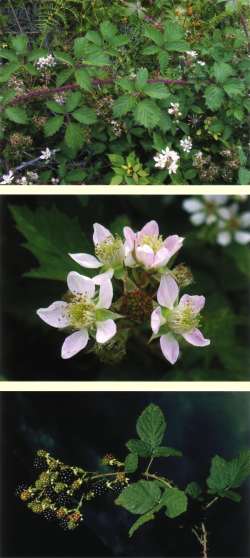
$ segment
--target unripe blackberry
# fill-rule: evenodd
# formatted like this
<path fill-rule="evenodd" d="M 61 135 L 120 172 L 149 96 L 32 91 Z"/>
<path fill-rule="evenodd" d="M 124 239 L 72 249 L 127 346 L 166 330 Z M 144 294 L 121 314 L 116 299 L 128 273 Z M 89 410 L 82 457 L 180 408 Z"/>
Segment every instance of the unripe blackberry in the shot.
<path fill-rule="evenodd" d="M 56 510 L 56 518 L 58 519 L 62 519 L 67 515 L 68 511 L 65 507 L 61 507 Z"/>
<path fill-rule="evenodd" d="M 153 305 L 152 298 L 146 293 L 140 289 L 136 289 L 136 290 L 129 292 L 122 297 L 121 306 L 121 314 L 132 320 L 137 323 L 143 323 L 150 318 L 153 309 Z"/>
<path fill-rule="evenodd" d="M 20 497 L 21 493 L 29 488 L 28 487 L 26 484 L 22 483 L 23 484 L 18 485 L 17 490 L 16 488 L 15 495 L 18 497 Z"/>
<path fill-rule="evenodd" d="M 128 330 L 118 330 L 117 335 L 108 342 L 104 344 L 100 344 L 96 343 L 93 350 L 98 357 L 101 362 L 105 364 L 111 365 L 115 365 L 122 361 L 122 359 L 126 356 L 126 352 L 127 352 L 126 348 L 128 337 Z"/>
<path fill-rule="evenodd" d="M 172 271 L 172 273 L 178 284 L 180 288 L 182 288 L 188 286 L 193 283 L 193 276 L 191 271 L 188 267 L 183 264 L 178 264 Z"/>

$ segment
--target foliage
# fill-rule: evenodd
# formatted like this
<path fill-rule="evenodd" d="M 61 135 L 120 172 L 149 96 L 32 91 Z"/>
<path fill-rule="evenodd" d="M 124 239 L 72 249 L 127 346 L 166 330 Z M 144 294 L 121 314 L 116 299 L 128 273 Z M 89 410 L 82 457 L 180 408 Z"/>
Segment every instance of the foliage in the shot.
<path fill-rule="evenodd" d="M 32 7 L 29 2 L 26 11 L 35 26 L 35 40 L 31 41 L 26 26 L 19 23 L 16 34 L 8 32 L 8 22 L 0 51 L 2 62 L 0 70 L 1 122 L 1 137 L 3 157 L 0 168 L 3 183 L 20 183 L 150 184 L 249 183 L 249 99 L 248 94 L 250 81 L 248 16 L 249 8 L 245 1 L 208 3 L 203 0 L 195 0 L 191 8 L 185 0 L 175 9 L 169 0 L 159 0 L 146 6 L 139 2 L 126 1 L 118 2 L 70 0 L 63 2 L 59 0 L 37 0 Z M 160 169 L 155 164 L 154 157 L 167 147 L 179 155 L 178 169 L 171 173 L 168 159 Z M 28 175 L 24 172 L 30 162 L 37 177 Z M 45 147 L 51 151 L 47 160 L 40 158 Z M 20 1 L 14 20 L 23 12 Z M 128 172 L 124 167 L 131 164 L 135 171 Z M 6 2 L 6 15 L 13 13 Z M 192 143 L 187 149 L 183 146 L 187 140 Z M 202 161 L 198 157 L 201 151 L 203 156 Z M 226 149 L 231 156 L 224 155 Z"/>
<path fill-rule="evenodd" d="M 210 518 L 207 511 L 218 502 L 228 498 L 237 504 L 242 499 L 238 490 L 250 475 L 250 450 L 243 450 L 238 457 L 228 461 L 219 456 L 212 458 L 207 484 L 202 487 L 192 480 L 186 487 L 180 488 L 164 474 L 152 473 L 156 458 L 155 449 L 164 440 L 166 431 L 165 418 L 159 406 L 151 403 L 143 411 L 136 422 L 136 428 L 141 444 L 148 444 L 149 452 L 147 458 L 141 458 L 140 450 L 129 453 L 123 462 L 110 454 L 106 454 L 101 461 L 98 472 L 90 472 L 78 466 L 66 465 L 43 450 L 38 450 L 34 465 L 39 470 L 39 477 L 30 485 L 21 485 L 16 493 L 32 512 L 48 520 L 53 521 L 66 530 L 72 531 L 76 529 L 84 518 L 86 508 L 94 500 L 105 494 L 114 495 L 119 492 L 114 503 L 125 510 L 135 519 L 129 530 L 129 537 L 133 537 L 138 529 L 145 528 L 146 524 L 157 519 L 159 515 L 164 513 L 168 534 L 171 538 L 171 526 L 169 522 L 182 518 L 182 527 L 190 529 L 189 510 L 195 499 L 197 507 L 196 516 L 197 522 L 201 522 L 201 531 L 205 533 L 205 538 L 199 537 L 197 524 L 190 528 L 205 552 Z"/>

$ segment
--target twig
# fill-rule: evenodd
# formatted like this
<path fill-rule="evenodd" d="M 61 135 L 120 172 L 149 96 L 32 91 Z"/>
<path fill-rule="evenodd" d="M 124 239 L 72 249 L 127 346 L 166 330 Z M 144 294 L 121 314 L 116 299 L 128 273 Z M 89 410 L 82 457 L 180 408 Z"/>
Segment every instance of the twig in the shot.
<path fill-rule="evenodd" d="M 173 486 L 168 480 L 163 477 L 158 476 L 154 474 L 151 474 L 146 471 L 145 472 L 144 474 L 143 472 L 143 476 L 146 476 L 147 478 L 151 478 L 155 480 L 157 480 L 168 487 L 169 488 L 173 488 Z"/>
<path fill-rule="evenodd" d="M 208 558 L 208 535 L 205 524 L 203 522 L 201 525 L 200 531 L 195 528 L 192 529 L 193 534 L 194 534 L 200 544 L 202 548 L 202 558 Z"/>
<path fill-rule="evenodd" d="M 11 169 L 11 171 L 13 174 L 14 175 L 19 172 L 22 171 L 27 168 L 33 166 L 38 163 L 42 161 L 41 156 L 31 159 L 33 160 L 23 162 L 19 165 L 13 169 Z M 60 150 L 59 149 L 55 149 L 52 151 L 52 155 L 53 155 Z M 3 178 L 3 176 L 0 176 L 0 182 Z"/>
<path fill-rule="evenodd" d="M 219 498 L 217 497 L 213 498 L 205 507 L 205 509 L 207 509 L 211 507 Z"/>
<path fill-rule="evenodd" d="M 17 16 L 15 10 L 11 1 L 12 0 L 8 0 L 9 5 L 12 12 L 15 20 L 17 24 L 18 28 L 21 34 L 22 32 L 23 34 L 23 30 L 21 26 Z"/>

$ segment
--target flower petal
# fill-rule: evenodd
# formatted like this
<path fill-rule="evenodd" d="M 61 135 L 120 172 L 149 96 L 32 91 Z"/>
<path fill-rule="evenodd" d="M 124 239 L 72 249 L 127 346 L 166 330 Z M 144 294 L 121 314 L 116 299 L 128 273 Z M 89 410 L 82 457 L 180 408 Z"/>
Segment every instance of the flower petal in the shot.
<path fill-rule="evenodd" d="M 123 230 L 124 235 L 127 245 L 127 247 L 131 250 L 133 250 L 134 246 L 134 242 L 135 242 L 136 235 L 132 229 L 130 227 L 126 226 Z"/>
<path fill-rule="evenodd" d="M 177 284 L 175 280 L 169 275 L 164 275 L 161 279 L 160 285 L 157 294 L 157 298 L 159 305 L 172 309 L 177 298 L 179 293 L 179 289 Z"/>
<path fill-rule="evenodd" d="M 53 327 L 61 329 L 67 327 L 69 324 L 69 319 L 66 311 L 68 304 L 62 301 L 57 301 L 53 303 L 47 308 L 41 308 L 37 310 L 37 314 L 44 322 Z"/>
<path fill-rule="evenodd" d="M 103 225 L 96 223 L 93 226 L 94 230 L 93 239 L 95 245 L 96 245 L 103 242 L 104 241 L 108 238 L 113 237 L 112 233 L 106 228 Z"/>
<path fill-rule="evenodd" d="M 186 294 L 181 297 L 179 304 L 179 308 L 187 305 L 191 305 L 194 313 L 197 314 L 201 311 L 205 304 L 205 297 L 202 295 L 190 295 Z"/>
<path fill-rule="evenodd" d="M 111 280 L 106 280 L 101 282 L 100 286 L 99 299 L 96 308 L 100 308 L 109 309 L 112 303 L 113 295 L 113 286 Z"/>
<path fill-rule="evenodd" d="M 167 333 L 169 334 L 163 335 L 160 339 L 160 344 L 162 352 L 165 357 L 172 365 L 175 364 L 179 356 L 179 343 L 171 333 Z"/>
<path fill-rule="evenodd" d="M 217 243 L 222 246 L 227 246 L 231 243 L 232 239 L 232 238 L 231 234 L 227 231 L 221 231 L 217 236 Z"/>
<path fill-rule="evenodd" d="M 154 334 L 156 334 L 158 333 L 161 326 L 162 325 L 165 323 L 165 319 L 163 317 L 161 313 L 161 309 L 162 308 L 158 307 L 152 312 L 151 317 L 151 327 Z"/>
<path fill-rule="evenodd" d="M 81 253 L 77 254 L 69 254 L 70 257 L 76 262 L 80 265 L 87 268 L 91 268 L 93 269 L 102 267 L 103 264 L 94 256 L 89 254 Z"/>
<path fill-rule="evenodd" d="M 167 237 L 164 243 L 165 248 L 168 250 L 169 254 L 169 258 L 173 256 L 182 246 L 185 239 L 184 238 L 177 235 L 174 235 Z"/>
<path fill-rule="evenodd" d="M 239 244 L 244 245 L 248 244 L 250 241 L 250 233 L 245 231 L 237 231 L 235 234 L 235 239 Z"/>
<path fill-rule="evenodd" d="M 206 222 L 206 215 L 205 211 L 201 211 L 203 212 L 198 212 L 191 215 L 190 219 L 191 223 L 195 226 L 198 226 Z"/>
<path fill-rule="evenodd" d="M 97 322 L 97 325 L 96 340 L 98 343 L 103 344 L 110 340 L 116 333 L 117 329 L 117 327 L 114 321 L 110 319 L 101 322 Z"/>
<path fill-rule="evenodd" d="M 152 249 L 148 246 L 144 245 L 137 248 L 136 249 L 136 256 L 137 260 L 141 263 L 147 268 L 151 268 L 154 262 L 154 253 Z"/>
<path fill-rule="evenodd" d="M 97 275 L 93 277 L 92 278 L 92 282 L 93 280 L 96 285 L 100 285 L 104 282 L 108 280 L 111 280 L 114 274 L 114 270 L 112 269 L 110 269 L 105 272 Z"/>
<path fill-rule="evenodd" d="M 250 212 L 244 212 L 240 217 L 240 224 L 243 228 L 247 228 L 250 227 Z"/>
<path fill-rule="evenodd" d="M 204 203 L 203 205 L 202 201 L 197 198 L 191 198 L 193 197 L 185 199 L 182 205 L 183 209 L 187 211 L 189 213 L 195 213 L 203 209 L 204 207 Z"/>
<path fill-rule="evenodd" d="M 204 198 L 206 201 L 211 202 L 217 206 L 223 205 L 227 202 L 228 198 L 228 196 L 226 195 L 205 195 Z"/>
<path fill-rule="evenodd" d="M 89 338 L 88 332 L 86 329 L 82 329 L 84 330 L 77 331 L 67 337 L 66 338 L 63 344 L 61 352 L 61 355 L 63 359 L 68 359 L 72 357 L 78 353 L 83 349 L 85 348 L 88 342 Z"/>
<path fill-rule="evenodd" d="M 144 236 L 154 236 L 158 237 L 159 235 L 159 227 L 156 221 L 154 220 L 152 220 L 146 224 L 138 233 L 138 241 L 140 242 L 141 238 L 142 240 Z"/>
<path fill-rule="evenodd" d="M 69 290 L 74 294 L 80 294 L 85 296 L 90 299 L 94 297 L 95 291 L 95 285 L 92 279 L 88 277 L 82 275 L 76 272 L 70 272 L 67 277 L 67 282 Z"/>
<path fill-rule="evenodd" d="M 203 337 L 203 335 L 199 329 L 196 328 L 191 331 L 182 335 L 185 340 L 189 343 L 195 346 L 205 347 L 206 346 L 210 345 L 210 340 Z"/>

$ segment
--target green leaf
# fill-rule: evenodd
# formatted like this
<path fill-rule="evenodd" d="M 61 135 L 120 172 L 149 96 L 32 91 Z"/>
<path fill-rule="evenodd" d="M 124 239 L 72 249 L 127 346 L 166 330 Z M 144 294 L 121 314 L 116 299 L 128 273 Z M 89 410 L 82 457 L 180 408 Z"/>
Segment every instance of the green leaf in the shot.
<path fill-rule="evenodd" d="M 150 511 L 160 502 L 161 494 L 161 490 L 157 482 L 151 481 L 141 480 L 136 483 L 131 484 L 123 490 L 115 502 L 118 505 L 123 507 L 131 513 L 135 514 L 142 515 Z"/>
<path fill-rule="evenodd" d="M 241 495 L 234 491 L 227 491 L 224 496 L 224 497 L 233 501 L 236 503 L 238 503 L 242 500 Z"/>
<path fill-rule="evenodd" d="M 149 75 L 148 72 L 149 71 L 145 68 L 140 68 L 137 73 L 135 82 L 136 88 L 139 91 L 143 91 L 147 83 Z"/>
<path fill-rule="evenodd" d="M 147 56 L 149 55 L 153 55 L 158 54 L 159 50 L 160 49 L 156 46 L 148 46 L 143 49 L 142 54 Z"/>
<path fill-rule="evenodd" d="M 136 471 L 138 467 L 138 455 L 134 453 L 129 453 L 125 460 L 125 472 L 130 473 L 132 473 Z"/>
<path fill-rule="evenodd" d="M 153 456 L 156 457 L 169 457 L 171 456 L 176 457 L 180 457 L 182 456 L 182 452 L 180 452 L 180 451 L 170 447 L 160 446 L 161 447 L 156 447 L 153 452 Z"/>
<path fill-rule="evenodd" d="M 232 488 L 237 488 L 247 479 L 250 474 L 250 450 L 245 450 L 237 457 L 231 461 L 227 461 L 217 455 L 212 459 L 209 477 L 208 476 L 207 483 L 211 493 L 216 494 Z"/>
<path fill-rule="evenodd" d="M 78 151 L 84 144 L 85 140 L 84 133 L 83 129 L 79 126 L 79 124 L 71 122 L 68 126 L 67 125 L 65 136 L 65 140 L 66 144 L 68 147 Z"/>
<path fill-rule="evenodd" d="M 46 137 L 48 137 L 52 136 L 60 129 L 64 122 L 64 117 L 59 115 L 58 115 L 47 120 L 47 121 L 44 126 L 44 132 Z"/>
<path fill-rule="evenodd" d="M 9 80 L 11 76 L 17 72 L 20 68 L 20 67 L 19 63 L 12 62 L 10 63 L 4 64 L 4 65 L 0 67 L 0 83 L 4 83 Z"/>
<path fill-rule="evenodd" d="M 90 91 L 91 89 L 92 82 L 90 77 L 86 69 L 82 68 L 75 71 L 75 75 L 76 81 L 78 84 L 83 90 Z"/>
<path fill-rule="evenodd" d="M 188 42 L 186 41 L 185 40 L 185 36 L 183 28 L 178 25 L 173 25 L 173 23 L 171 22 L 167 22 L 164 33 L 164 38 L 165 48 L 169 51 L 183 52 L 187 50 L 189 50 L 190 46 Z"/>
<path fill-rule="evenodd" d="M 76 111 L 72 113 L 72 115 L 75 119 L 81 123 L 88 125 L 93 124 L 97 121 L 97 117 L 95 112 L 92 108 L 86 107 L 82 107 Z"/>
<path fill-rule="evenodd" d="M 242 185 L 250 185 L 250 170 L 246 169 L 248 168 L 241 167 L 239 171 L 239 183 Z"/>
<path fill-rule="evenodd" d="M 97 32 L 93 31 L 88 31 L 86 35 L 85 34 L 85 39 L 93 43 L 97 46 L 102 46 L 102 39 L 101 35 Z"/>
<path fill-rule="evenodd" d="M 147 523 L 155 519 L 155 517 L 154 513 L 150 512 L 148 512 L 137 519 L 137 520 L 132 526 L 129 531 L 129 537 L 131 538 L 136 531 L 142 526 Z"/>
<path fill-rule="evenodd" d="M 163 75 L 164 75 L 168 68 L 169 64 L 169 55 L 167 52 L 163 51 L 159 53 L 159 57 L 160 70 Z"/>
<path fill-rule="evenodd" d="M 176 488 L 166 488 L 162 496 L 161 500 L 161 504 L 165 504 L 163 505 L 166 506 L 166 515 L 170 518 L 175 518 L 187 511 L 188 501 L 187 497 L 184 491 L 182 491 Z"/>
<path fill-rule="evenodd" d="M 100 26 L 100 30 L 103 37 L 106 41 L 108 41 L 117 34 L 117 28 L 114 24 L 109 21 L 104 21 Z"/>
<path fill-rule="evenodd" d="M 235 244 L 233 244 L 227 248 L 227 252 L 234 260 L 237 267 L 240 271 L 242 273 L 248 277 L 249 279 L 250 277 L 250 247 L 245 245 Z"/>
<path fill-rule="evenodd" d="M 61 87 L 64 83 L 65 84 L 68 79 L 73 75 L 74 71 L 72 68 L 68 68 L 58 73 L 56 80 L 56 83 L 57 87 Z"/>
<path fill-rule="evenodd" d="M 104 309 L 103 308 L 97 310 L 95 315 L 96 319 L 96 321 L 104 321 L 110 319 L 114 320 L 118 319 L 123 318 L 123 316 L 110 310 Z"/>
<path fill-rule="evenodd" d="M 75 39 L 74 44 L 74 53 L 77 59 L 78 58 L 83 58 L 85 54 L 86 44 L 86 38 L 84 37 L 79 37 Z"/>
<path fill-rule="evenodd" d="M 62 51 L 56 51 L 54 52 L 53 53 L 54 57 L 61 62 L 63 62 L 63 63 L 71 66 L 72 68 L 74 65 L 74 61 L 72 57 L 68 54 Z"/>
<path fill-rule="evenodd" d="M 11 38 L 11 43 L 13 47 L 17 54 L 23 55 L 24 54 L 27 52 L 28 42 L 28 37 L 25 35 L 18 35 L 16 36 Z"/>
<path fill-rule="evenodd" d="M 214 85 L 209 85 L 205 90 L 205 95 L 206 105 L 210 110 L 214 111 L 218 110 L 221 106 L 223 102 L 224 98 L 224 93 L 222 89 Z"/>
<path fill-rule="evenodd" d="M 160 445 L 164 436 L 166 428 L 166 422 L 163 414 L 159 406 L 151 404 L 142 412 L 137 421 L 136 428 L 138 434 L 140 438 L 144 443 L 149 444 L 152 449 L 154 449 Z"/>
<path fill-rule="evenodd" d="M 170 94 L 169 91 L 166 86 L 162 83 L 157 83 L 159 84 L 147 84 L 145 88 L 144 89 L 144 94 L 145 94 L 153 98 L 160 99 L 165 99 L 169 98 Z"/>
<path fill-rule="evenodd" d="M 200 497 L 202 492 L 201 488 L 197 482 L 194 481 L 190 483 L 186 486 L 185 493 L 193 499 L 198 500 Z"/>
<path fill-rule="evenodd" d="M 47 101 L 46 106 L 50 110 L 55 113 L 64 114 L 64 106 L 62 106 L 58 103 L 55 101 Z"/>
<path fill-rule="evenodd" d="M 220 62 L 215 62 L 215 63 L 212 68 L 212 73 L 214 76 L 217 82 L 222 83 L 226 81 L 228 77 L 234 74 L 234 70 L 232 66 L 222 61 Z"/>
<path fill-rule="evenodd" d="M 164 42 L 164 38 L 162 33 L 158 30 L 155 28 L 151 26 L 147 26 L 144 32 L 144 34 L 145 36 L 150 39 L 159 47 L 161 47 L 162 46 Z"/>
<path fill-rule="evenodd" d="M 65 104 L 65 111 L 67 112 L 71 112 L 75 110 L 78 107 L 82 97 L 82 95 L 80 91 L 75 91 L 77 92 L 73 92 L 69 95 Z"/>
<path fill-rule="evenodd" d="M 33 278 L 65 281 L 68 273 L 73 270 L 79 271 L 82 274 L 82 268 L 69 257 L 62 257 L 62 254 L 66 254 L 84 250 L 89 253 L 90 246 L 86 238 L 83 234 L 81 228 L 78 218 L 72 218 L 61 212 L 55 206 L 49 209 L 41 207 L 34 210 L 30 209 L 24 205 L 18 206 L 11 206 L 10 210 L 18 231 L 22 234 L 25 239 L 23 246 L 33 254 L 39 264 L 36 268 L 24 274 L 25 276 Z"/>
<path fill-rule="evenodd" d="M 151 128 L 155 128 L 159 123 L 161 119 L 162 112 L 161 111 L 154 101 L 150 100 L 151 99 L 147 99 L 140 102 L 137 106 L 134 112 L 134 116 L 136 121 L 140 124 L 146 128 L 150 129 Z"/>
<path fill-rule="evenodd" d="M 129 450 L 133 453 L 136 453 L 138 456 L 143 457 L 147 457 L 151 456 L 151 449 L 149 445 L 141 440 L 137 439 L 132 439 L 128 441 L 126 445 Z"/>
<path fill-rule="evenodd" d="M 125 95 L 118 97 L 115 101 L 113 105 L 113 113 L 116 118 L 118 118 L 125 115 L 132 110 L 133 110 L 136 104 L 136 101 L 134 97 L 128 95 Z"/>
<path fill-rule="evenodd" d="M 230 80 L 225 83 L 224 83 L 223 87 L 225 91 L 229 97 L 237 97 L 242 95 L 244 90 L 244 84 L 240 80 L 235 78 Z"/>
<path fill-rule="evenodd" d="M 15 123 L 20 124 L 27 124 L 28 122 L 28 116 L 24 108 L 18 107 L 9 107 L 5 109 L 5 114 L 9 120 Z"/>

